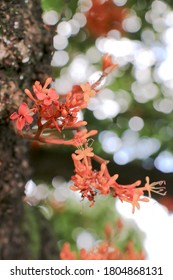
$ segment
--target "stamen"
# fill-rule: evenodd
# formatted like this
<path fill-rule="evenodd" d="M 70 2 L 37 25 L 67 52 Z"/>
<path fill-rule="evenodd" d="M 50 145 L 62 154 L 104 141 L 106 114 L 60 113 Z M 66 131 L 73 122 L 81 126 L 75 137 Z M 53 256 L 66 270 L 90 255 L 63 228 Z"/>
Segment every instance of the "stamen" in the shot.
<path fill-rule="evenodd" d="M 145 192 L 145 190 L 148 191 L 149 196 L 151 199 L 151 192 L 153 192 L 163 196 L 165 196 L 167 192 L 165 189 L 166 189 L 165 184 L 166 184 L 165 181 L 162 181 L 154 182 L 150 184 L 148 175 L 146 178 L 146 183 L 143 189 Z"/>

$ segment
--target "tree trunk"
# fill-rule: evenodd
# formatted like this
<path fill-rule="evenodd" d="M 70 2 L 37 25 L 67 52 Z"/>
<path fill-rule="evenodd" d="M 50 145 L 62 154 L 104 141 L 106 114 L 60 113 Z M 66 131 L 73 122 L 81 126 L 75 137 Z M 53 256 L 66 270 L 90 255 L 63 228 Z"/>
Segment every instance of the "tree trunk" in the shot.
<path fill-rule="evenodd" d="M 0 259 L 30 259 L 34 258 L 49 259 L 57 254 L 55 242 L 49 229 L 43 238 L 44 242 L 45 250 L 40 249 L 35 256 L 32 255 L 31 242 L 32 237 L 26 226 L 28 217 L 25 213 L 23 200 L 24 192 L 24 186 L 31 171 L 27 155 L 29 151 L 29 143 L 20 138 L 16 135 L 9 119 L 9 115 L 16 110 L 19 105 L 26 98 L 23 92 L 24 88 L 30 88 L 35 80 L 43 81 L 50 73 L 50 58 L 51 50 L 50 48 L 52 40 L 51 32 L 46 30 L 43 26 L 41 15 L 40 0 L 1 0 L 0 3 Z M 47 226 L 46 222 L 42 221 L 40 225 L 45 230 Z M 43 234 L 43 230 L 39 229 L 39 233 Z M 40 246 L 44 246 L 40 238 Z M 48 242 L 48 246 L 46 248 L 46 242 Z"/>

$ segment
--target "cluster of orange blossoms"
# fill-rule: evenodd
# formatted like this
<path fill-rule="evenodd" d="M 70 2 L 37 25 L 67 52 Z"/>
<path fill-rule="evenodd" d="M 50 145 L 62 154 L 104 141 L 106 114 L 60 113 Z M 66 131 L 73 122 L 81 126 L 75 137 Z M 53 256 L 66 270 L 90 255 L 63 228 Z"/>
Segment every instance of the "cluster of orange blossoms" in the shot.
<path fill-rule="evenodd" d="M 88 123 L 85 121 L 78 120 L 78 115 L 79 111 L 87 107 L 90 98 L 99 93 L 97 89 L 103 79 L 118 66 L 112 62 L 112 58 L 107 54 L 104 54 L 102 61 L 102 74 L 98 80 L 94 84 L 90 85 L 88 82 L 84 84 L 74 86 L 72 90 L 65 95 L 59 96 L 54 88 L 48 88 L 52 81 L 52 79 L 48 78 L 43 86 L 37 81 L 34 83 L 33 88 L 34 95 L 27 89 L 25 89 L 25 93 L 33 102 L 32 108 L 28 108 L 27 103 L 22 103 L 19 108 L 18 111 L 13 113 L 10 118 L 15 121 L 18 132 L 24 137 L 44 143 L 68 145 L 71 145 L 77 148 L 72 155 L 72 159 L 75 167 L 75 173 L 71 178 L 73 182 L 71 189 L 80 192 L 82 198 L 87 198 L 91 203 L 90 207 L 94 204 L 95 198 L 98 194 L 105 195 L 111 194 L 114 197 L 118 197 L 122 202 L 125 201 L 131 203 L 133 208 L 132 211 L 134 212 L 136 208 L 140 208 L 139 202 L 142 201 L 146 202 L 149 199 L 143 196 L 146 190 L 151 198 L 151 191 L 165 196 L 165 190 L 164 181 L 150 183 L 148 177 L 146 177 L 146 182 L 143 187 L 139 187 L 141 181 L 139 180 L 132 184 L 128 185 L 121 185 L 117 183 L 118 174 L 111 176 L 109 173 L 107 166 L 108 162 L 94 153 L 93 148 L 88 144 L 91 137 L 97 134 L 97 130 L 92 130 L 88 132 L 86 128 L 82 128 Z M 74 134 L 71 139 L 64 138 L 64 134 L 65 130 L 72 130 Z M 101 165 L 99 170 L 93 169 L 93 160 L 97 161 Z M 37 126 L 36 131 L 29 126 L 36 122 Z M 63 137 L 60 136 L 63 132 Z"/>
<path fill-rule="evenodd" d="M 76 259 L 83 260 L 143 260 L 145 259 L 144 254 L 143 252 L 139 252 L 135 251 L 134 245 L 132 241 L 129 241 L 127 245 L 126 249 L 123 253 L 117 246 L 113 245 L 110 245 L 107 241 L 103 241 L 100 243 L 95 247 L 88 251 L 84 248 L 80 250 L 78 258 L 76 252 L 71 251 L 69 243 L 65 243 L 60 253 L 60 259 L 63 260 L 78 260 Z"/>
<path fill-rule="evenodd" d="M 83 260 L 143 260 L 145 259 L 145 255 L 143 251 L 137 251 L 135 248 L 133 241 L 128 241 L 128 242 L 124 250 L 120 250 L 116 244 L 116 240 L 115 240 L 117 236 L 114 231 L 111 224 L 107 224 L 105 228 L 105 239 L 89 250 L 87 251 L 86 249 L 82 248 L 79 252 L 78 254 L 70 249 L 70 245 L 68 242 L 64 243 L 64 244 L 60 252 L 60 259 L 63 260 L 78 260 L 76 259 Z M 121 231 L 120 229 L 119 234 Z"/>

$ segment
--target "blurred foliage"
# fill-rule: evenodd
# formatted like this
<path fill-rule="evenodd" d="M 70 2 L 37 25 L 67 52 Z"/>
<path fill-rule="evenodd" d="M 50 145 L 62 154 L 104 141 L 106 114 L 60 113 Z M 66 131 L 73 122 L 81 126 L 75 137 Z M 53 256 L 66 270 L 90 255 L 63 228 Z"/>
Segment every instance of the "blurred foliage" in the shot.
<path fill-rule="evenodd" d="M 30 245 L 30 252 L 33 259 L 38 259 L 39 253 L 41 249 L 40 238 L 40 231 L 39 224 L 37 218 L 37 214 L 34 208 L 28 207 L 28 205 L 26 205 L 24 209 L 24 213 L 25 219 L 23 222 L 23 231 L 26 232 L 29 237 Z"/>
<path fill-rule="evenodd" d="M 60 13 L 62 13 L 62 17 L 64 14 L 63 14 L 66 10 L 67 9 L 71 11 L 71 13 L 70 14 L 75 12 L 75 9 L 76 11 L 78 1 L 76 0 L 70 1 L 72 0 L 41 0 L 42 4 L 43 10 L 47 11 L 50 10 L 54 10 Z"/>
<path fill-rule="evenodd" d="M 54 232 L 54 234 L 58 241 L 58 247 L 61 251 L 62 246 L 65 242 L 69 242 L 71 244 L 71 248 L 75 249 L 76 247 L 77 239 L 81 232 L 88 232 L 92 235 L 96 242 L 100 240 L 104 240 L 105 236 L 104 232 L 106 224 L 111 224 L 115 231 L 114 241 L 117 246 L 123 251 L 128 243 L 129 240 L 132 240 L 134 244 L 136 250 L 141 250 L 142 244 L 143 235 L 134 223 L 127 223 L 122 221 L 123 229 L 118 233 L 116 222 L 120 218 L 119 214 L 115 212 L 115 199 L 108 197 L 110 198 L 103 198 L 99 199 L 95 205 L 90 208 L 88 203 L 82 202 L 76 203 L 74 199 L 70 199 L 63 203 L 60 207 L 56 209 L 50 210 L 49 205 L 44 205 L 46 210 L 42 211 L 43 215 L 47 217 L 47 211 L 52 212 L 49 218 L 48 218 Z"/>

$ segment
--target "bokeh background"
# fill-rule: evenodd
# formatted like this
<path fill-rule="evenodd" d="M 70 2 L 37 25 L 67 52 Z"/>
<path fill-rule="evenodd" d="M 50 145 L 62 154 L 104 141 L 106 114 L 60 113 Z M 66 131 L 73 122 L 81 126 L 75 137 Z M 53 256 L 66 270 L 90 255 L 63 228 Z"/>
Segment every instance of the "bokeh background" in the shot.
<path fill-rule="evenodd" d="M 148 203 L 141 203 L 141 208 L 132 215 L 130 205 L 116 201 L 112 198 L 99 198 L 91 209 L 87 202 L 81 200 L 79 195 L 69 190 L 70 178 L 73 173 L 73 165 L 71 159 L 72 148 L 66 147 L 53 147 L 31 143 L 29 156 L 32 168 L 32 175 L 25 187 L 26 202 L 29 204 L 25 206 L 32 226 L 32 240 L 33 256 L 37 256 L 39 235 L 37 229 L 37 224 L 32 215 L 36 208 L 47 219 L 57 241 L 58 249 L 61 250 L 63 243 L 68 241 L 74 250 L 84 248 L 89 249 L 99 241 L 103 239 L 105 225 L 109 222 L 114 223 L 116 219 L 121 218 L 124 225 L 121 235 L 116 236 L 116 244 L 123 249 L 128 240 L 133 240 L 136 249 L 143 248 L 147 259 L 160 260 L 171 257 L 173 246 L 172 238 L 173 228 L 173 86 L 173 2 L 169 0 L 164 1 L 156 0 L 94 0 L 42 0 L 41 4 L 43 9 L 42 18 L 47 31 L 53 32 L 51 60 L 53 79 L 52 86 L 62 95 L 69 91 L 73 85 L 97 80 L 100 74 L 101 58 L 104 53 L 110 53 L 114 60 L 119 66 L 103 83 L 99 95 L 91 99 L 88 109 L 81 111 L 78 118 L 87 120 L 89 130 L 98 129 L 98 136 L 94 137 L 93 145 L 95 153 L 110 161 L 108 166 L 111 174 L 119 173 L 118 183 L 128 184 L 140 179 L 144 184 L 146 175 L 153 181 L 166 180 L 167 195 L 163 198 L 153 195 L 153 199 Z"/>

